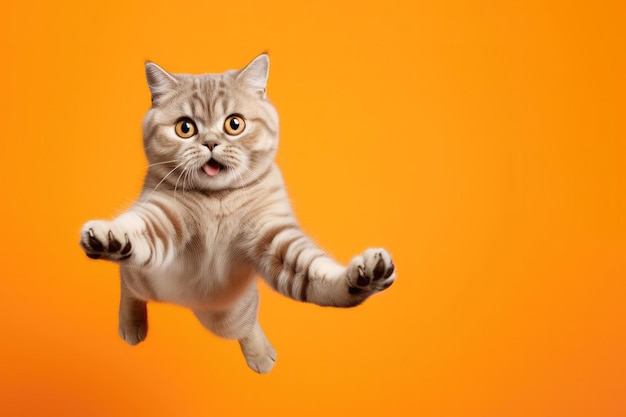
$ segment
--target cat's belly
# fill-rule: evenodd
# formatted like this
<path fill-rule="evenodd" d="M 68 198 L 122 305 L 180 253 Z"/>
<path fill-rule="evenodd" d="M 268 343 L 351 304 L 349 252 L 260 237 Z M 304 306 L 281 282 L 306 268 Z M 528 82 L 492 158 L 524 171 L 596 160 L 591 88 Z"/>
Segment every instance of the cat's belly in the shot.
<path fill-rule="evenodd" d="M 186 267 L 136 270 L 131 272 L 127 285 L 138 297 L 147 300 L 171 303 L 183 306 L 195 310 L 221 310 L 226 309 L 232 305 L 243 295 L 255 276 L 255 271 L 251 266 L 241 265 L 220 271 L 207 265 L 196 265 L 195 268 Z"/>

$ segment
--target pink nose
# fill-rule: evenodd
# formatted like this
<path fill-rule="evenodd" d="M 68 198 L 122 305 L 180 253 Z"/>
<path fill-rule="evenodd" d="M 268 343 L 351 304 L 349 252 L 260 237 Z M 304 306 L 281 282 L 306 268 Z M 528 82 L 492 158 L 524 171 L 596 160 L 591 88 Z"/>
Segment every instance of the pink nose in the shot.
<path fill-rule="evenodd" d="M 207 146 L 211 151 L 220 144 L 216 142 L 207 142 L 209 143 L 205 143 L 204 146 Z"/>

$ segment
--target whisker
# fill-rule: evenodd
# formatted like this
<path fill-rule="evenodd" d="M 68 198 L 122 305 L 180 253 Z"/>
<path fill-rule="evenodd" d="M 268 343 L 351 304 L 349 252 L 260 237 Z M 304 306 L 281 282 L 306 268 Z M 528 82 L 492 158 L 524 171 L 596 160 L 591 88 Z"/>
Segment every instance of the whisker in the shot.
<path fill-rule="evenodd" d="M 179 175 L 175 184 L 174 191 L 174 197 L 176 198 L 177 187 L 179 182 L 181 178 L 186 172 L 188 169 L 188 167 L 185 167 Z"/>
<path fill-rule="evenodd" d="M 150 194 L 151 196 L 163 182 L 170 175 L 177 169 L 186 162 L 184 161 L 182 161 L 182 162 L 175 166 L 171 171 L 163 177 L 160 181 L 153 189 Z"/>
<path fill-rule="evenodd" d="M 183 179 L 183 196 L 185 193 L 185 189 L 187 182 L 187 180 L 190 180 L 192 173 L 192 171 L 188 169 Z M 191 184 L 191 181 L 190 182 Z"/>
<path fill-rule="evenodd" d="M 172 160 L 168 161 L 160 162 L 152 164 L 151 164 L 147 166 L 149 168 L 155 166 L 171 163 L 177 162 L 177 160 Z"/>

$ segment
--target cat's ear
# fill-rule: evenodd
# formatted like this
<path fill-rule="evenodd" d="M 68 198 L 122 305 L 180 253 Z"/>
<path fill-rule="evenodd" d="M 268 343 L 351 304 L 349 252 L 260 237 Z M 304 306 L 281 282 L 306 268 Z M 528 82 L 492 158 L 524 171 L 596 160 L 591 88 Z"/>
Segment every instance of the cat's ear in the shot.
<path fill-rule="evenodd" d="M 152 101 L 155 101 L 158 97 L 175 88 L 177 81 L 175 77 L 154 63 L 149 61 L 145 63 L 146 78 L 152 97 Z"/>
<path fill-rule="evenodd" d="M 247 89 L 264 98 L 266 97 L 266 86 L 269 74 L 269 57 L 266 52 L 257 57 L 241 70 L 237 76 L 237 79 L 245 89 Z"/>

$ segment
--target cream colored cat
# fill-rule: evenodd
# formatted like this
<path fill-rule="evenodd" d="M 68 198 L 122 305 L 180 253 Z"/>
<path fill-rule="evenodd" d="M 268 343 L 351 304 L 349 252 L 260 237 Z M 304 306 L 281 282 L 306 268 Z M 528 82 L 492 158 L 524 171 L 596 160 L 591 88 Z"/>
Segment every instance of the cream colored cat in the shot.
<path fill-rule="evenodd" d="M 146 63 L 147 80 L 152 96 L 152 106 L 144 118 L 144 145 L 149 164 L 141 196 L 129 210 L 112 221 L 96 220 L 87 222 L 81 232 L 81 246 L 90 258 L 114 261 L 120 265 L 121 295 L 119 314 L 119 333 L 124 340 L 133 345 L 145 340 L 147 332 L 147 301 L 169 302 L 190 308 L 206 328 L 222 338 L 238 340 L 249 367 L 260 373 L 268 373 L 275 363 L 276 353 L 257 321 L 258 298 L 255 275 L 259 273 L 272 288 L 291 298 L 324 306 L 349 307 L 358 305 L 373 294 L 389 287 L 395 279 L 394 268 L 390 255 L 383 249 L 368 249 L 345 266 L 340 265 L 319 248 L 301 231 L 291 209 L 279 170 L 273 162 L 278 143 L 278 116 L 265 91 L 270 59 L 263 53 L 243 69 L 204 75 L 170 74 L 151 62 Z"/>

